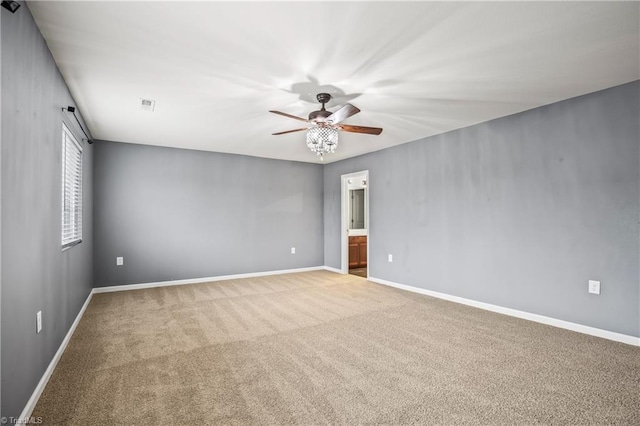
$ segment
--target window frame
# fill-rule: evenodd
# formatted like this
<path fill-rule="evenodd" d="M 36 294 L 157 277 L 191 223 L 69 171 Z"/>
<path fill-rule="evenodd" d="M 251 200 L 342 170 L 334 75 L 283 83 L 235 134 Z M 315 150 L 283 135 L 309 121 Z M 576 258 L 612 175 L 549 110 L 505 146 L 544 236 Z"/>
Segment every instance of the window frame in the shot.
<path fill-rule="evenodd" d="M 63 251 L 68 249 L 82 242 L 83 224 L 83 146 L 73 134 L 67 125 L 63 121 L 62 126 L 62 144 L 61 167 L 62 182 L 61 195 L 61 246 Z M 70 154 L 75 157 L 76 163 L 76 171 L 68 170 L 68 166 L 74 166 L 68 162 L 69 159 L 67 149 L 75 147 L 74 152 Z M 68 216 L 65 211 L 67 197 L 69 197 L 70 209 Z M 65 230 L 72 226 L 70 237 Z M 69 193 L 69 189 L 74 192 L 77 192 L 77 197 Z"/>

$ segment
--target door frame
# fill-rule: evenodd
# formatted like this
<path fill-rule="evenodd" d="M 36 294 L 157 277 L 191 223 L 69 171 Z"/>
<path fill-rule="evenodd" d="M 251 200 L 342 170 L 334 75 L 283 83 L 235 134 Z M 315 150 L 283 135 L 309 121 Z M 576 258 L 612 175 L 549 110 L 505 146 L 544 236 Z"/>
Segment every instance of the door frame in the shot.
<path fill-rule="evenodd" d="M 371 222 L 369 214 L 369 195 L 370 181 L 368 169 L 362 171 L 341 175 L 341 223 L 340 227 L 341 239 L 341 272 L 347 275 L 349 270 L 348 263 L 348 241 L 349 219 L 349 198 L 348 179 L 356 177 L 363 177 L 366 181 L 366 186 L 364 187 L 365 207 L 365 221 L 367 232 L 367 278 L 369 277 L 370 255 L 370 248 Z"/>

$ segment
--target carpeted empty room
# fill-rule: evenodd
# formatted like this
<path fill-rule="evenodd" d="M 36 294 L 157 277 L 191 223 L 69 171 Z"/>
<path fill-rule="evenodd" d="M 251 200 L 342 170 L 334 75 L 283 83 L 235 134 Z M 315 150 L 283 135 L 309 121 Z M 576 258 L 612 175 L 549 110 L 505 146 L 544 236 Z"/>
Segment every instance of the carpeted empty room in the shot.
<path fill-rule="evenodd" d="M 142 424 L 479 424 L 640 424 L 640 352 L 639 348 L 371 283 L 362 278 L 322 271 L 98 294 L 94 296 L 32 415 L 47 420 L 47 424 L 91 425 Z"/>
<path fill-rule="evenodd" d="M 0 425 L 92 426 L 257 425 L 516 425 L 640 425 L 640 1 L 278 1 L 132 1 L 2 0 L 0 14 Z"/>

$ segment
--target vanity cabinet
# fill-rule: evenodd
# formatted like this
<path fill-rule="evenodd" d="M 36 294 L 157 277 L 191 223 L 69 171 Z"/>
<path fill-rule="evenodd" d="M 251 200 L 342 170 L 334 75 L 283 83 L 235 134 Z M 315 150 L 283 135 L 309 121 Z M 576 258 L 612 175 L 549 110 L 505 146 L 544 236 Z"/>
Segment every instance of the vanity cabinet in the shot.
<path fill-rule="evenodd" d="M 349 236 L 349 269 L 359 268 L 367 267 L 367 236 Z"/>

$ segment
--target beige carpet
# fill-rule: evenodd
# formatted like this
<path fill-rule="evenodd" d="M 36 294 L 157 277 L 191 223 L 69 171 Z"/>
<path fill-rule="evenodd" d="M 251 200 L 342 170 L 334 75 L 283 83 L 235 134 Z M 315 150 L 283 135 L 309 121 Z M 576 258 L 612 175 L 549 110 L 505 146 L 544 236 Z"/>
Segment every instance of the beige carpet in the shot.
<path fill-rule="evenodd" d="M 559 424 L 640 424 L 640 348 L 625 345 L 377 285 L 358 277 L 322 271 L 314 272 L 95 295 L 33 413 L 47 424 L 91 425 L 340 424 Z"/>

